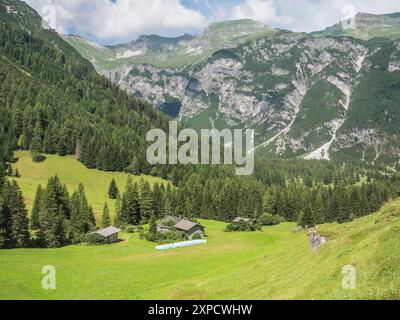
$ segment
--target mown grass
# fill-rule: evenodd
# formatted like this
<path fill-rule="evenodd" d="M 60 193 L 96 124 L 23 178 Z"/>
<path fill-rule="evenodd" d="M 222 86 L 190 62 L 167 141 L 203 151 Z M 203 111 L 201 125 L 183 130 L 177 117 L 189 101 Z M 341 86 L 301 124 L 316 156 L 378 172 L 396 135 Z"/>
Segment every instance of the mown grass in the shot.
<path fill-rule="evenodd" d="M 328 243 L 316 252 L 311 252 L 305 231 L 295 232 L 295 224 L 286 223 L 273 227 L 264 228 L 263 232 L 225 233 L 226 224 L 213 221 L 200 221 L 206 228 L 209 242 L 205 245 L 162 252 L 154 250 L 155 244 L 139 239 L 138 234 L 121 234 L 122 242 L 104 246 L 70 246 L 58 249 L 25 249 L 0 251 L 0 299 L 243 299 L 247 300 L 262 299 L 400 299 L 400 199 L 384 206 L 380 212 L 343 225 L 327 224 L 319 227 L 319 231 L 328 238 Z M 48 291 L 41 288 L 42 270 L 43 265 L 54 265 L 57 272 L 57 289 Z M 343 290 L 342 285 L 342 268 L 347 265 L 353 265 L 357 271 L 357 290 Z M 74 177 L 66 165 L 63 174 L 69 177 L 68 184 L 75 185 L 74 179 L 81 180 L 84 172 Z M 37 172 L 25 172 L 19 182 L 24 185 L 24 179 L 33 179 Z M 72 159 L 55 157 L 52 161 L 69 163 Z M 17 165 L 22 167 L 24 156 Z M 30 188 L 24 187 L 25 192 Z"/>
<path fill-rule="evenodd" d="M 111 180 L 115 179 L 120 190 L 124 190 L 128 176 L 128 174 L 115 172 L 106 172 L 88 169 L 72 156 L 62 157 L 55 155 L 46 155 L 47 159 L 41 163 L 34 163 L 31 159 L 29 152 L 24 151 L 16 152 L 16 157 L 19 159 L 13 167 L 19 171 L 21 178 L 17 179 L 18 183 L 22 189 L 28 209 L 32 207 L 36 191 L 39 184 L 45 187 L 49 178 L 57 174 L 62 183 L 66 185 L 70 193 L 77 189 L 79 183 L 83 183 L 89 202 L 92 206 L 98 218 L 102 212 L 105 202 L 107 202 L 113 215 L 114 209 L 115 201 L 108 197 L 108 190 Z M 131 176 L 134 182 L 139 182 L 141 178 L 147 181 L 152 185 L 157 182 L 167 184 L 166 180 L 148 176 Z"/>

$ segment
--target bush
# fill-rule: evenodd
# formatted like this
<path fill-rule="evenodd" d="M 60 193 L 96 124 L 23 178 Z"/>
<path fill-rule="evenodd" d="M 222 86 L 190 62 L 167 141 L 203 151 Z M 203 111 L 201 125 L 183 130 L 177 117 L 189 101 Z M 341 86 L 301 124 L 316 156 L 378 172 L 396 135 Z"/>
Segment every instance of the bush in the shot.
<path fill-rule="evenodd" d="M 227 226 L 226 230 L 224 231 L 229 232 L 237 232 L 252 231 L 261 230 L 261 225 L 250 222 L 241 221 L 239 222 L 233 222 Z"/>
<path fill-rule="evenodd" d="M 144 232 L 142 233 L 142 237 L 146 239 L 148 241 L 160 244 L 179 242 L 188 240 L 188 236 L 184 233 L 178 231 L 172 230 L 170 231 L 165 233 L 155 232 L 157 233 L 148 232 Z"/>
<path fill-rule="evenodd" d="M 278 225 L 285 220 L 278 215 L 274 215 L 267 213 L 265 214 L 263 214 L 258 220 L 259 223 L 263 226 L 271 226 Z"/>
<path fill-rule="evenodd" d="M 199 233 L 195 233 L 192 237 L 192 240 L 201 240 L 202 238 L 202 237 Z"/>
<path fill-rule="evenodd" d="M 132 225 L 126 224 L 121 224 L 119 227 L 121 230 L 127 233 L 134 233 L 136 232 L 138 228 Z"/>
<path fill-rule="evenodd" d="M 40 163 L 45 161 L 46 159 L 46 157 L 44 155 L 34 152 L 31 153 L 32 159 L 32 161 L 36 163 Z"/>

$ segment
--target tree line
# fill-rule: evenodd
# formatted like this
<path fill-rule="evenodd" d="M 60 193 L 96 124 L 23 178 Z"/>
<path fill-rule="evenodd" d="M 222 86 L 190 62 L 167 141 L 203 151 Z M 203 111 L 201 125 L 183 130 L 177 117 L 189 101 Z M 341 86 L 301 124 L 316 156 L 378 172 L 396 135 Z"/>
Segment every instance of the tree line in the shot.
<path fill-rule="evenodd" d="M 70 244 L 77 244 L 83 241 L 87 233 L 96 228 L 96 223 L 93 211 L 87 200 L 84 187 L 81 183 L 77 190 L 70 196 L 65 185 L 63 185 L 57 176 L 49 179 L 46 187 L 39 186 L 37 190 L 30 218 L 27 211 L 22 193 L 16 181 L 3 180 L 0 190 L 0 248 L 14 248 L 35 247 L 52 248 L 59 247 Z"/>

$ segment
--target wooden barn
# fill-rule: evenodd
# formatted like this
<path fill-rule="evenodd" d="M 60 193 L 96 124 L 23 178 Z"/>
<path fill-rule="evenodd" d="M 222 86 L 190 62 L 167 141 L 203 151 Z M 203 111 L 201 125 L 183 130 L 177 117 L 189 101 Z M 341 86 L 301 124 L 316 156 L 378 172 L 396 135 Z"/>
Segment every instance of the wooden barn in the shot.
<path fill-rule="evenodd" d="M 157 227 L 158 232 L 165 233 L 172 230 L 176 230 L 185 233 L 191 239 L 196 233 L 202 237 L 206 236 L 205 235 L 205 231 L 203 226 L 198 223 L 182 218 L 171 216 L 167 216 Z"/>
<path fill-rule="evenodd" d="M 90 234 L 95 235 L 102 239 L 104 243 L 115 243 L 119 241 L 119 232 L 121 232 L 121 230 L 115 227 L 111 227 L 113 226 L 107 228 L 98 230 Z"/>

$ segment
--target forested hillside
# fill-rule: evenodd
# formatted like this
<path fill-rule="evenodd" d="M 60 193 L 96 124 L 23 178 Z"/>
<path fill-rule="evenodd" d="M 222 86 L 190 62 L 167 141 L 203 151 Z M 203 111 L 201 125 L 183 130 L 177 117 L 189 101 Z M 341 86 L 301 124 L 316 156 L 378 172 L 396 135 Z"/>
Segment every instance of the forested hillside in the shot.
<path fill-rule="evenodd" d="M 11 160 L 11 150 L 16 148 L 29 149 L 35 153 L 58 153 L 59 155 L 74 154 L 88 167 L 106 170 L 117 170 L 121 171 L 134 164 L 137 171 L 150 171 L 145 165 L 145 134 L 152 127 L 165 127 L 165 119 L 150 106 L 142 101 L 130 97 L 107 79 L 97 74 L 91 64 L 83 58 L 53 31 L 41 28 L 41 17 L 21 1 L 1 0 L 0 5 L 0 105 L 2 117 L 1 132 L 2 138 L 2 156 Z"/>
<path fill-rule="evenodd" d="M 279 157 L 257 158 L 255 174 L 246 178 L 235 176 L 233 166 L 161 166 L 153 169 L 145 159 L 146 144 L 145 136 L 150 127 L 165 128 L 168 120 L 148 104 L 132 97 L 105 78 L 98 75 L 89 62 L 80 57 L 78 53 L 53 31 L 42 27 L 39 15 L 22 2 L 13 0 L 1 0 L 0 57 L 0 117 L 1 160 L 8 176 L 24 179 L 10 166 L 15 160 L 12 152 L 18 149 L 29 150 L 35 162 L 46 161 L 46 154 L 73 155 L 89 168 L 97 168 L 104 171 L 124 171 L 136 175 L 147 173 L 169 179 L 175 187 L 151 189 L 147 184 L 141 192 L 133 183 L 127 183 L 126 189 L 121 191 L 121 206 L 112 210 L 120 225 L 136 226 L 147 223 L 154 217 L 159 218 L 169 214 L 195 218 L 215 219 L 228 222 L 238 216 L 259 220 L 271 215 L 283 220 L 293 221 L 303 226 L 311 226 L 328 222 L 346 222 L 376 211 L 385 202 L 400 195 L 400 177 L 395 168 L 380 166 L 356 165 L 325 161 L 285 160 Z M 57 178 L 52 178 L 47 185 L 42 187 L 49 198 L 46 203 L 39 193 L 34 201 L 40 205 L 40 211 L 48 217 L 42 219 L 44 225 L 48 219 L 55 223 L 49 227 L 39 226 L 39 240 L 49 228 L 59 238 L 42 241 L 47 246 L 58 246 L 65 243 L 64 235 L 58 234 L 59 226 L 72 223 L 74 198 Z M 27 246 L 28 219 L 22 194 L 15 182 L 2 182 L 1 222 L 7 232 L 14 228 L 23 235 L 20 245 L 16 239 L 11 246 Z M 78 191 L 84 204 L 75 210 L 82 223 L 77 223 L 74 230 L 78 229 L 79 239 L 90 229 L 95 227 L 94 215 L 81 187 Z M 64 211 L 54 210 L 66 202 Z M 76 175 L 76 186 L 81 182 Z"/>
<path fill-rule="evenodd" d="M 19 174 L 11 169 L 10 163 L 14 162 L 14 151 L 18 149 L 30 150 L 33 160 L 37 162 L 46 160 L 43 154 L 74 155 L 89 168 L 96 168 L 107 171 L 132 171 L 138 174 L 144 171 L 150 172 L 151 168 L 144 161 L 146 152 L 145 137 L 148 130 L 153 127 L 162 128 L 166 127 L 166 119 L 149 105 L 130 96 L 104 77 L 98 75 L 91 64 L 82 57 L 54 31 L 43 27 L 41 17 L 22 1 L 8 0 L 0 0 L 0 248 L 19 248 L 35 245 L 55 247 L 81 240 L 84 234 L 96 227 L 93 212 L 86 198 L 83 184 L 71 195 L 57 177 L 51 178 L 43 191 L 43 196 L 37 203 L 40 213 L 36 218 L 33 212 L 29 220 L 23 195 L 16 181 L 4 180 L 5 173 L 18 179 Z M 37 230 L 36 236 L 31 239 L 31 230 Z"/>

